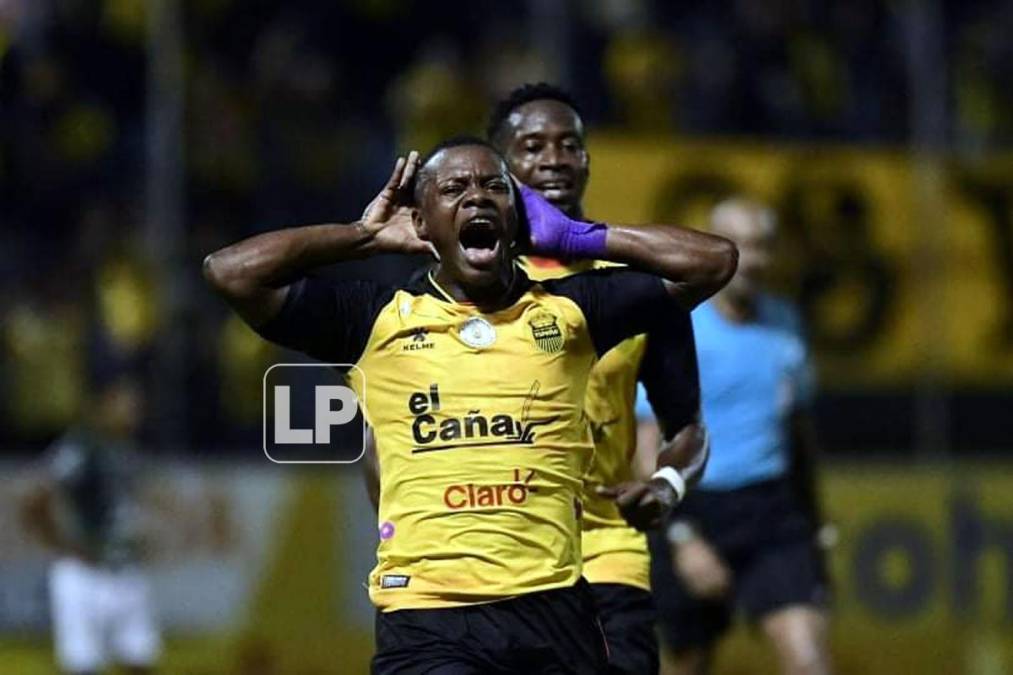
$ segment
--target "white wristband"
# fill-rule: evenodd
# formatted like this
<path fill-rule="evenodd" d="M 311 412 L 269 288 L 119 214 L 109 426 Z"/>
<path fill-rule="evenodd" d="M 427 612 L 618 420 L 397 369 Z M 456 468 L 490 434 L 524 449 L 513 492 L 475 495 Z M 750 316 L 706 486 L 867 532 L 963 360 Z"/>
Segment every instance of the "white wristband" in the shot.
<path fill-rule="evenodd" d="M 686 484 L 684 479 L 676 469 L 669 466 L 660 468 L 652 475 L 652 479 L 659 478 L 666 480 L 669 483 L 676 493 L 678 501 L 681 502 L 686 492 Z"/>

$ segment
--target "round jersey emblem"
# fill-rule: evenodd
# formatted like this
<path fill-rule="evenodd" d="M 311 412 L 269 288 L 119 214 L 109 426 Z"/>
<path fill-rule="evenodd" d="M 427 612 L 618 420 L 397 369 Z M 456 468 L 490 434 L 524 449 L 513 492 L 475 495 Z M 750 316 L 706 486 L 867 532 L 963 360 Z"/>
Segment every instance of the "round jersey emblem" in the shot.
<path fill-rule="evenodd" d="M 460 327 L 459 334 L 463 342 L 472 347 L 477 348 L 487 347 L 495 342 L 496 334 L 494 327 L 487 321 L 480 317 L 473 317 L 466 320 Z"/>

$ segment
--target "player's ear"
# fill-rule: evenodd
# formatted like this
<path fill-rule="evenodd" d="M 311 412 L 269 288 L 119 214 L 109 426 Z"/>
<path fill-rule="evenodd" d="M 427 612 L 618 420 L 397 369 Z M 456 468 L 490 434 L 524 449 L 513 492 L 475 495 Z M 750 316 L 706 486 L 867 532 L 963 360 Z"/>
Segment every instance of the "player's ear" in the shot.
<path fill-rule="evenodd" d="M 428 234 L 428 230 L 423 216 L 419 208 L 413 208 L 411 212 L 412 222 L 417 236 L 424 241 L 430 241 Z"/>

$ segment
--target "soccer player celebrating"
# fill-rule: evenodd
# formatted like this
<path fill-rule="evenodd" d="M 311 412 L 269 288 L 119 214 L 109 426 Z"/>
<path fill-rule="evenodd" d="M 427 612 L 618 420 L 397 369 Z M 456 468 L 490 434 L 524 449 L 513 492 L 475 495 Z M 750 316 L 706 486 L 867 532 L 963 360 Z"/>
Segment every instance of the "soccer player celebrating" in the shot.
<path fill-rule="evenodd" d="M 699 346 L 703 409 L 714 451 L 701 484 L 680 504 L 666 537 L 651 537 L 655 554 L 652 570 L 663 631 L 675 655 L 676 673 L 699 674 L 708 672 L 714 645 L 729 626 L 736 607 L 757 623 L 775 646 L 785 674 L 821 674 L 829 671 L 825 634 L 827 582 L 822 553 L 818 550 L 815 537 L 819 522 L 811 466 L 815 448 L 807 411 L 812 391 L 812 379 L 797 311 L 790 304 L 765 292 L 762 283 L 770 263 L 776 223 L 770 210 L 753 202 L 732 199 L 716 206 L 711 217 L 712 230 L 737 242 L 741 257 L 737 274 L 721 293 L 692 313 Z"/>
<path fill-rule="evenodd" d="M 636 446 L 636 381 L 644 381 L 658 419 L 663 423 L 666 442 L 659 453 L 658 470 L 671 471 L 691 482 L 699 477 L 706 455 L 705 433 L 699 421 L 699 389 L 695 348 L 689 313 L 698 298 L 683 296 L 651 333 L 628 339 L 603 356 L 591 372 L 585 403 L 595 442 L 594 460 L 584 482 L 582 528 L 583 576 L 590 582 L 609 645 L 611 673 L 655 673 L 658 669 L 658 649 L 654 630 L 655 612 L 650 592 L 650 561 L 646 537 L 639 529 L 656 526 L 668 518 L 666 508 L 677 501 L 666 481 L 634 482 L 631 464 Z M 495 107 L 489 123 L 488 136 L 503 153 L 514 175 L 572 218 L 583 219 L 582 198 L 590 174 L 583 121 L 570 95 L 555 87 L 544 83 L 519 87 Z M 522 261 L 531 279 L 558 278 L 593 268 L 596 262 L 589 260 L 565 263 L 550 259 L 528 257 Z"/>
<path fill-rule="evenodd" d="M 730 242 L 717 236 L 705 239 L 672 225 L 641 228 L 584 223 L 565 216 L 530 190 L 515 188 L 500 153 L 480 139 L 461 139 L 441 145 L 420 163 L 414 154 L 397 161 L 392 177 L 358 223 L 286 229 L 253 237 L 208 256 L 204 275 L 248 323 L 267 338 L 322 360 L 357 364 L 370 386 L 364 413 L 375 435 L 381 478 L 378 564 L 370 576 L 370 596 L 377 608 L 375 673 L 604 672 L 607 657 L 589 590 L 580 580 L 580 487 L 593 450 L 582 408 L 588 374 L 597 358 L 628 336 L 645 332 L 680 297 L 703 298 L 717 291 L 735 271 L 736 251 Z M 440 262 L 417 282 L 398 288 L 359 281 L 325 282 L 305 275 L 318 266 L 385 253 L 418 253 L 433 249 Z M 541 284 L 532 283 L 514 262 L 525 246 L 544 256 L 609 259 L 633 268 L 584 274 Z M 405 206 L 410 185 L 414 208 Z"/>

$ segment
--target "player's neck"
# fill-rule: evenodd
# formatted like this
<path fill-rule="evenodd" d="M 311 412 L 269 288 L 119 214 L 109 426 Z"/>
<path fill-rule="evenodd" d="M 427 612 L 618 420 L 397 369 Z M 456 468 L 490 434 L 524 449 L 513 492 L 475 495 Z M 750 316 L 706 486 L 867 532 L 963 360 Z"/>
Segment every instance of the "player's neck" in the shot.
<path fill-rule="evenodd" d="M 476 287 L 467 286 L 456 280 L 448 274 L 442 266 L 438 266 L 431 273 L 433 280 L 440 290 L 455 302 L 475 305 L 485 311 L 494 311 L 502 308 L 509 304 L 513 287 L 517 279 L 517 270 L 512 260 L 499 274 L 494 282 L 486 286 Z"/>
<path fill-rule="evenodd" d="M 726 291 L 716 295 L 714 299 L 715 308 L 725 318 L 734 323 L 747 323 L 756 319 L 757 309 L 757 295 L 747 295 L 733 294 Z"/>

